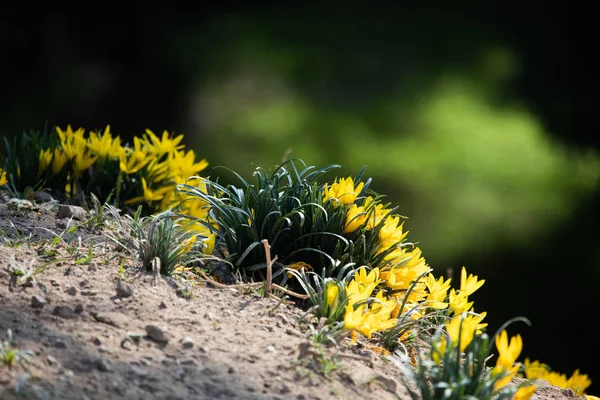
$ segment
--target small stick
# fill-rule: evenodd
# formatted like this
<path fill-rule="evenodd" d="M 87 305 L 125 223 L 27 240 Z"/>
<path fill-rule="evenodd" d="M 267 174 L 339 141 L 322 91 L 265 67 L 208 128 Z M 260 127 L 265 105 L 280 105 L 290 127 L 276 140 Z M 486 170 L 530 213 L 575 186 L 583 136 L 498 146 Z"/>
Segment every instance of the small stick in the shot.
<path fill-rule="evenodd" d="M 264 239 L 260 242 L 262 242 L 265 248 L 266 258 L 267 276 L 265 286 L 265 291 L 264 289 L 265 294 L 270 294 L 272 285 L 272 263 L 277 259 L 277 255 L 272 261 L 271 259 L 270 246 L 267 239 Z"/>
<path fill-rule="evenodd" d="M 271 286 L 289 295 L 302 299 L 308 299 L 310 296 L 307 294 L 304 295 L 291 291 L 276 284 L 274 284 Z"/>
<path fill-rule="evenodd" d="M 309 294 L 304 295 L 291 291 L 276 284 L 272 284 L 272 265 L 277 259 L 277 255 L 271 260 L 270 246 L 267 239 L 263 239 L 262 242 L 265 248 L 266 258 L 267 276 L 266 281 L 264 284 L 264 294 L 269 297 L 273 288 L 281 291 L 289 295 L 302 299 L 309 299 Z M 222 284 L 215 281 L 209 277 L 200 269 L 198 271 L 206 281 L 219 288 L 251 288 L 263 285 L 263 283 L 246 284 L 228 285 Z"/>

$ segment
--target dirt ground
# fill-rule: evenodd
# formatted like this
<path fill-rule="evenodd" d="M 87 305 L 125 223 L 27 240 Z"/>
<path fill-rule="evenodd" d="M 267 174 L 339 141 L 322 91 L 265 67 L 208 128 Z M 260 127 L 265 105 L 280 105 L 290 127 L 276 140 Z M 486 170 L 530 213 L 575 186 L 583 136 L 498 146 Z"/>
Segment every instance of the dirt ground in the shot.
<path fill-rule="evenodd" d="M 56 203 L 30 207 L 26 202 L 8 204 L 0 201 L 0 340 L 6 340 L 9 328 L 14 336 L 12 347 L 33 352 L 27 371 L 16 364 L 10 369 L 0 363 L 0 399 L 250 399 L 410 399 L 400 379 L 400 371 L 389 358 L 376 353 L 360 343 L 353 345 L 347 340 L 334 347 L 315 347 L 306 324 L 302 323 L 303 311 L 277 300 L 260 297 L 257 292 L 217 288 L 203 284 L 161 277 L 157 279 L 136 267 L 132 259 L 117 253 L 101 231 L 91 231 L 81 227 L 69 234 L 69 226 L 81 222 L 59 214 Z M 537 398 L 541 400 L 575 398 L 572 391 L 550 386 L 538 388 Z M 23 274 L 15 278 L 15 269 Z"/>

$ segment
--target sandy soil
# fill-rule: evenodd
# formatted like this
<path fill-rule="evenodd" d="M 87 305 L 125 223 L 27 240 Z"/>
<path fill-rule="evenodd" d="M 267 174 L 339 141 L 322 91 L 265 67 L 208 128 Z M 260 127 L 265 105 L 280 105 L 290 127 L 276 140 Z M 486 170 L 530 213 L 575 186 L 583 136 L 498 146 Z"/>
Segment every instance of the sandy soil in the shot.
<path fill-rule="evenodd" d="M 136 267 L 133 260 L 116 251 L 101 231 L 92 231 L 82 228 L 51 241 L 79 220 L 60 217 L 55 205 L 29 207 L 25 203 L 9 205 L 0 201 L 0 285 L 0 340 L 6 340 L 8 328 L 13 331 L 15 348 L 32 350 L 34 354 L 27 372 L 17 364 L 10 369 L 0 364 L 0 399 L 268 399 L 410 399 L 400 380 L 399 369 L 384 357 L 363 346 L 344 341 L 336 347 L 315 347 L 306 323 L 302 322 L 303 310 L 273 299 L 262 298 L 256 292 L 216 288 L 193 282 L 161 277 L 157 279 Z M 575 398 L 572 391 L 549 386 L 538 388 L 537 399 Z M 14 269 L 22 270 L 25 274 L 15 278 Z M 93 257 L 87 258 L 90 243 Z"/>

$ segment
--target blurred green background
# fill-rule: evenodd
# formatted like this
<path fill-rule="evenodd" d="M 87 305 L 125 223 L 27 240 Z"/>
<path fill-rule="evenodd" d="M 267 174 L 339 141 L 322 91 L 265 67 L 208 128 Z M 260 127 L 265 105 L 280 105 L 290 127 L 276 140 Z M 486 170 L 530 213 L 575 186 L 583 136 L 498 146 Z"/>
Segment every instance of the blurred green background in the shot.
<path fill-rule="evenodd" d="M 186 134 L 186 143 L 213 166 L 226 165 L 250 179 L 254 167 L 277 165 L 288 153 L 318 167 L 336 162 L 343 167 L 329 178 L 356 174 L 365 164 L 374 189 L 384 194 L 408 217 L 409 240 L 418 242 L 432 268 L 440 275 L 452 268 L 457 274 L 462 266 L 488 281 L 474 297 L 477 311 L 487 311 L 491 333 L 512 316 L 527 316 L 534 325 L 514 327 L 524 338 L 524 355 L 547 363 L 569 376 L 577 367 L 600 385 L 600 371 L 588 349 L 595 335 L 590 328 L 600 304 L 593 292 L 600 281 L 598 233 L 600 194 L 600 142 L 594 131 L 591 94 L 592 56 L 575 49 L 589 41 L 584 9 L 533 2 L 514 6 L 502 1 L 484 3 L 403 5 L 393 4 L 293 6 L 216 4 L 157 9 L 145 8 L 118 11 L 37 9 L 33 12 L 17 5 L 4 9 L 2 27 L 2 95 L 0 99 L 0 136 L 10 136 L 49 124 L 97 129 L 110 124 L 114 133 L 128 139 L 148 129 Z M 209 168 L 205 173 L 229 183 L 231 176 Z"/>

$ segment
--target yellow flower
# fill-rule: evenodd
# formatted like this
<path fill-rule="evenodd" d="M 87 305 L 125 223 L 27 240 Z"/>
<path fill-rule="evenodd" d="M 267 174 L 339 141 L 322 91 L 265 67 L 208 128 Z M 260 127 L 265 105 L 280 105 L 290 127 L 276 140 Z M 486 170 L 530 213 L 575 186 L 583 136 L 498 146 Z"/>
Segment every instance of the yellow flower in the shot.
<path fill-rule="evenodd" d="M 302 271 L 300 270 L 304 269 L 307 271 L 313 271 L 313 267 L 310 265 L 304 262 L 301 261 L 288 265 L 287 268 L 293 269 L 297 271 Z M 293 275 L 292 274 L 288 272 L 288 278 L 292 279 Z"/>
<path fill-rule="evenodd" d="M 434 275 L 430 273 L 427 277 L 427 281 L 426 285 L 429 293 L 425 300 L 425 306 L 438 309 L 444 309 L 448 307 L 448 303 L 444 301 L 447 295 L 447 293 L 450 287 L 451 279 L 447 279 L 445 282 L 443 277 L 440 277 L 437 281 Z"/>
<path fill-rule="evenodd" d="M 195 244 L 197 239 L 196 235 L 192 235 L 189 239 L 187 239 L 184 246 L 185 250 L 185 252 L 188 252 L 192 250 L 194 245 Z"/>
<path fill-rule="evenodd" d="M 147 178 L 149 182 L 153 183 L 160 182 L 168 178 L 170 178 L 169 173 L 170 173 L 168 159 L 160 163 L 158 158 L 152 158 L 147 166 L 147 172 L 148 170 Z"/>
<path fill-rule="evenodd" d="M 385 300 L 383 297 L 383 292 L 379 291 L 375 297 L 376 301 L 370 305 L 366 313 L 362 317 L 362 319 L 355 329 L 368 338 L 371 338 L 372 334 L 376 332 L 392 328 L 397 322 L 396 318 L 392 317 L 391 314 L 395 307 L 395 300 Z"/>
<path fill-rule="evenodd" d="M 208 162 L 204 159 L 196 163 L 195 160 L 195 154 L 193 150 L 188 150 L 187 153 L 180 151 L 173 152 L 169 157 L 169 168 L 172 172 L 172 175 L 175 179 L 176 183 L 184 183 L 187 178 L 196 175 L 208 166 Z"/>
<path fill-rule="evenodd" d="M 125 201 L 125 204 L 130 204 L 137 203 L 143 201 L 150 203 L 157 201 L 160 201 L 164 197 L 165 193 L 173 189 L 169 186 L 160 188 L 156 190 L 149 188 L 145 179 L 146 178 L 142 178 L 143 196 L 139 196 Z"/>
<path fill-rule="evenodd" d="M 39 166 L 38 173 L 40 174 L 43 172 L 51 165 L 52 161 L 53 152 L 52 149 L 47 149 L 45 150 L 40 150 L 39 157 Z"/>
<path fill-rule="evenodd" d="M 503 330 L 495 339 L 496 347 L 498 351 L 498 356 L 496 365 L 492 371 L 492 375 L 506 374 L 503 378 L 499 379 L 493 386 L 497 390 L 509 383 L 517 374 L 520 366 L 516 361 L 521 352 L 523 343 L 520 335 L 513 336 L 509 343 L 507 331 Z"/>
<path fill-rule="evenodd" d="M 119 156 L 120 162 L 120 170 L 126 174 L 133 174 L 145 167 L 148 162 L 146 149 L 142 147 L 142 141 L 138 138 L 134 136 L 134 148 L 126 147 L 121 149 Z"/>
<path fill-rule="evenodd" d="M 586 398 L 586 400 L 600 400 L 600 397 L 598 397 L 590 395 L 584 395 Z"/>
<path fill-rule="evenodd" d="M 326 294 L 327 304 L 329 308 L 335 310 L 336 307 L 338 303 L 339 288 L 335 281 L 333 280 L 329 280 L 326 285 Z"/>
<path fill-rule="evenodd" d="M 183 140 L 183 135 L 180 135 L 172 139 L 167 131 L 164 131 L 162 137 L 162 142 L 150 129 L 146 129 L 146 133 L 150 139 L 149 141 L 146 137 L 146 144 L 149 152 L 154 154 L 159 155 L 166 153 L 171 153 L 181 149 L 186 146 L 178 144 Z"/>
<path fill-rule="evenodd" d="M 460 288 L 461 292 L 465 292 L 467 296 L 470 295 L 480 288 L 485 282 L 485 280 L 478 280 L 478 277 L 471 274 L 467 277 L 467 273 L 464 265 L 461 272 L 461 283 Z"/>
<path fill-rule="evenodd" d="M 474 302 L 468 302 L 468 295 L 466 292 L 460 291 L 451 290 L 449 297 L 449 307 L 453 310 L 455 314 L 460 314 L 468 311 L 473 307 Z"/>
<path fill-rule="evenodd" d="M 55 175 L 59 173 L 63 168 L 67 162 L 68 160 L 67 155 L 60 149 L 55 147 L 54 152 L 54 156 L 52 162 L 52 166 L 53 174 Z"/>
<path fill-rule="evenodd" d="M 532 397 L 534 393 L 537 388 L 534 384 L 529 386 L 525 386 L 518 389 L 513 398 L 513 400 L 528 400 Z"/>
<path fill-rule="evenodd" d="M 346 225 L 344 231 L 347 233 L 351 233 L 355 231 L 359 228 L 365 223 L 367 218 L 367 214 L 363 206 L 357 206 L 356 204 L 352 204 L 352 206 L 348 210 L 346 214 Z"/>
<path fill-rule="evenodd" d="M 580 374 L 577 368 L 567 382 L 567 387 L 573 390 L 577 396 L 582 396 L 585 390 L 590 386 L 592 382 L 589 378 L 587 374 Z"/>
<path fill-rule="evenodd" d="M 203 236 L 202 242 L 203 250 L 204 254 L 211 255 L 214 249 L 216 239 L 216 235 L 210 232 L 209 228 L 197 221 L 194 221 L 184 227 L 188 231 L 194 232 L 195 234 Z"/>
<path fill-rule="evenodd" d="M 8 183 L 7 176 L 7 172 L 0 169 L 0 186 L 2 186 Z"/>
<path fill-rule="evenodd" d="M 377 285 L 381 282 L 380 276 L 380 272 L 378 268 L 372 269 L 367 275 L 366 267 L 362 267 L 355 271 L 354 277 L 347 286 L 347 292 L 349 297 L 349 301 L 356 302 L 368 298 Z"/>
<path fill-rule="evenodd" d="M 493 369 L 492 374 L 495 375 L 502 373 L 506 374 L 504 377 L 496 381 L 494 385 L 494 390 L 498 390 L 507 385 L 517 375 L 519 368 L 518 364 L 506 369 L 504 369 L 497 367 Z"/>
<path fill-rule="evenodd" d="M 566 388 L 568 387 L 568 379 L 566 375 L 565 374 L 561 374 L 554 371 L 551 371 L 544 375 L 543 379 L 547 380 L 551 385 Z"/>
<path fill-rule="evenodd" d="M 495 338 L 495 342 L 499 355 L 495 366 L 505 369 L 511 368 L 520 354 L 523 344 L 521 336 L 518 334 L 512 337 L 509 344 L 507 330 L 504 330 Z"/>
<path fill-rule="evenodd" d="M 90 134 L 87 145 L 92 152 L 101 158 L 118 158 L 121 153 L 121 140 L 118 136 L 113 139 L 112 135 L 110 132 L 110 125 L 107 125 L 103 134 L 93 131 Z"/>
<path fill-rule="evenodd" d="M 210 207 L 206 202 L 198 198 L 190 196 L 185 196 L 183 199 L 173 202 L 173 205 L 177 205 L 182 213 L 202 220 L 206 220 Z M 175 194 L 178 196 L 181 194 L 179 192 Z M 164 210 L 168 207 L 163 207 Z"/>
<path fill-rule="evenodd" d="M 422 275 L 429 270 L 424 258 L 421 257 L 421 249 L 416 248 L 410 252 L 406 252 L 405 249 L 398 249 L 397 259 L 394 261 L 395 265 L 381 272 L 381 278 L 386 281 L 386 285 L 391 288 L 397 290 L 403 289 L 405 290 L 409 289 L 412 283 Z M 421 287 L 413 289 L 414 294 L 411 292 L 413 296 L 419 292 L 422 297 L 425 286 L 424 283 Z"/>
<path fill-rule="evenodd" d="M 341 204 L 348 205 L 352 205 L 360 193 L 364 186 L 364 183 L 360 183 L 355 187 L 353 178 L 351 177 L 339 179 L 339 183 L 336 179 L 330 188 L 325 184 L 323 196 L 325 201 L 329 199 L 333 199 L 333 203 L 336 208 Z"/>
<path fill-rule="evenodd" d="M 379 276 L 379 269 L 375 268 L 367 274 L 365 267 L 360 267 L 355 273 L 354 277 L 347 286 L 346 291 L 348 298 L 348 303 L 346 307 L 345 322 L 345 327 L 350 330 L 355 328 L 359 325 L 363 318 L 363 314 L 366 308 L 366 304 L 360 306 L 355 309 L 354 305 L 359 302 L 368 298 L 380 281 Z"/>
<path fill-rule="evenodd" d="M 365 202 L 365 207 L 369 214 L 367 225 L 366 224 L 366 229 L 372 230 L 389 214 L 390 210 L 384 208 L 384 204 L 379 204 L 373 205 L 374 200 L 370 197 L 368 197 Z"/>
<path fill-rule="evenodd" d="M 216 240 L 216 235 L 214 234 L 209 234 L 206 239 L 204 239 L 203 243 L 204 249 L 204 253 L 209 255 L 213 253 L 214 248 Z"/>
<path fill-rule="evenodd" d="M 76 178 L 80 178 L 86 170 L 94 164 L 97 160 L 97 156 L 92 156 L 87 152 L 81 152 L 76 155 L 73 160 L 73 169 Z"/>
<path fill-rule="evenodd" d="M 356 330 L 370 339 L 374 332 L 385 330 L 395 326 L 397 321 L 391 314 L 395 307 L 395 300 L 387 300 L 383 298 L 383 292 L 379 291 L 375 298 L 374 302 L 368 306 L 364 304 L 354 309 L 355 302 L 349 303 L 346 307 L 346 313 L 344 318 L 345 328 L 351 330 Z"/>
<path fill-rule="evenodd" d="M 524 374 L 527 379 L 545 379 L 544 377 L 550 370 L 548 365 L 541 363 L 537 361 L 530 362 L 529 358 L 524 359 Z"/>
<path fill-rule="evenodd" d="M 480 335 L 483 331 L 482 332 L 483 328 L 487 327 L 488 324 L 487 323 L 483 323 L 481 322 L 485 317 L 487 314 L 487 312 L 481 312 L 483 313 L 476 314 L 476 318 L 478 319 L 476 329 L 476 334 Z"/>
<path fill-rule="evenodd" d="M 59 136 L 62 149 L 68 160 L 71 160 L 75 158 L 77 154 L 83 153 L 86 147 L 86 141 L 83 136 L 84 136 L 84 129 L 80 128 L 74 132 L 69 124 L 67 130 L 63 131 L 62 129 L 57 127 L 56 129 Z"/>
<path fill-rule="evenodd" d="M 464 351 L 472 341 L 476 333 L 478 325 L 482 318 L 480 316 L 463 314 L 454 317 L 449 323 L 446 323 L 446 329 L 449 335 L 450 339 L 454 344 L 458 344 L 459 339 L 460 337 L 460 352 Z"/>
<path fill-rule="evenodd" d="M 400 221 L 398 216 L 393 217 L 388 217 L 385 221 L 379 233 L 379 248 L 377 254 L 386 250 L 390 247 L 401 243 L 403 239 L 407 236 L 408 232 L 403 232 L 403 223 L 398 225 Z"/>

